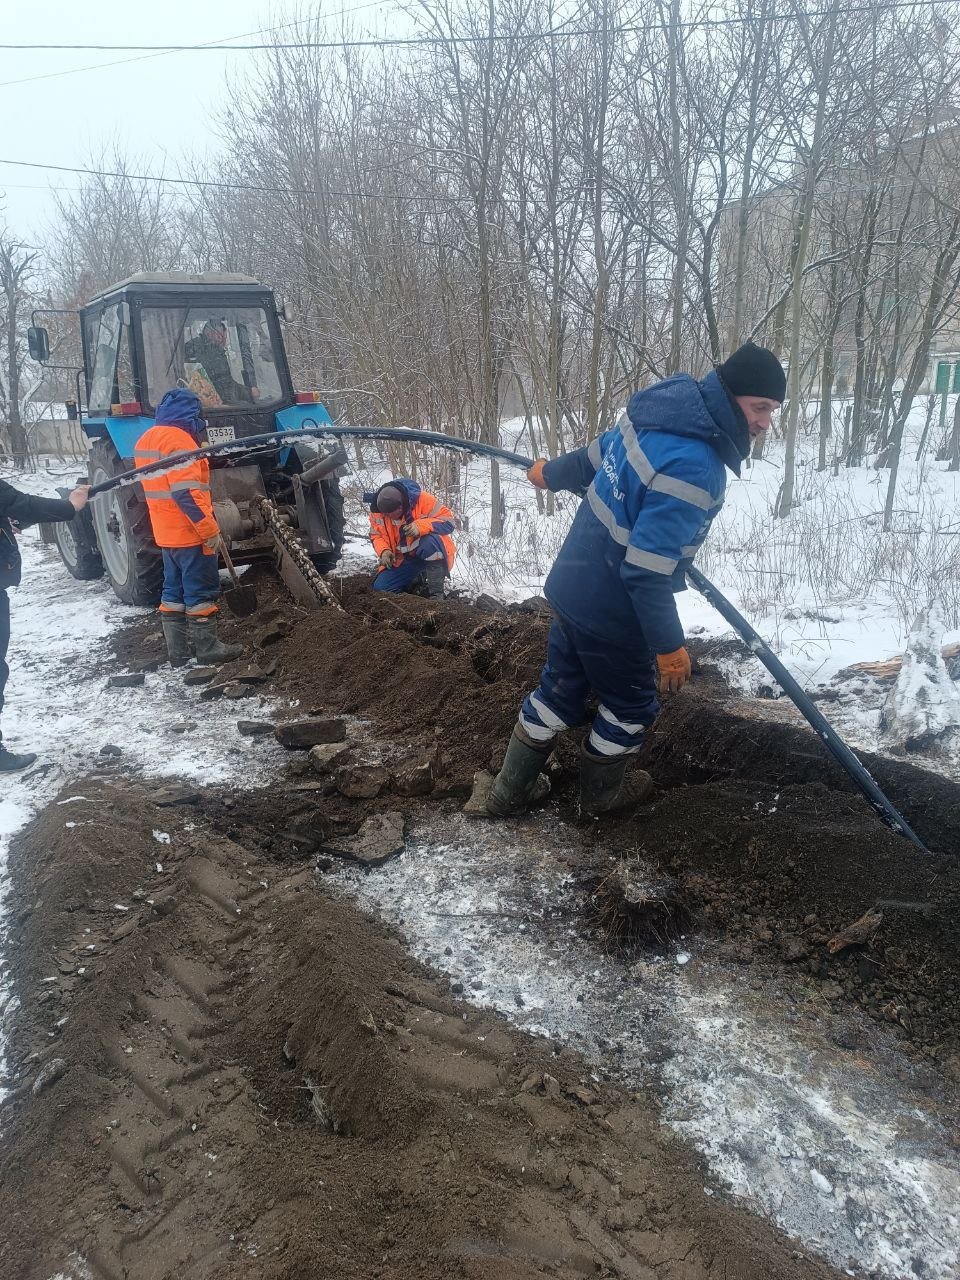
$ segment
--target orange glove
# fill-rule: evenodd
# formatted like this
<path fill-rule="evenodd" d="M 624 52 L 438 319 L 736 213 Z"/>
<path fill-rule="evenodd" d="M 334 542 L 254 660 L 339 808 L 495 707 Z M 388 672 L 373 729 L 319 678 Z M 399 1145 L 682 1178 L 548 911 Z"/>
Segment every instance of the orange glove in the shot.
<path fill-rule="evenodd" d="M 675 693 L 686 683 L 690 680 L 692 672 L 690 659 L 685 647 L 681 647 L 670 653 L 657 655 L 656 660 L 659 672 L 659 682 L 661 691 Z"/>
<path fill-rule="evenodd" d="M 538 458 L 528 470 L 526 474 L 529 481 L 537 488 L 546 491 L 549 487 L 544 477 L 543 469 L 547 461 L 545 458 Z"/>

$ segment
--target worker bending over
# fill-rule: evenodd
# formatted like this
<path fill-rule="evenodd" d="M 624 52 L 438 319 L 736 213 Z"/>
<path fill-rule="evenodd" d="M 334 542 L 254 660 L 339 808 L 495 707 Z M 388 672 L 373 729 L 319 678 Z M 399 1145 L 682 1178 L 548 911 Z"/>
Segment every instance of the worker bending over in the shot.
<path fill-rule="evenodd" d="M 218 609 L 220 531 L 212 510 L 209 461 L 198 457 L 169 472 L 146 475 L 142 482 L 154 538 L 162 553 L 164 573 L 160 607 L 161 623 L 172 667 L 180 667 L 190 659 L 191 649 L 200 663 L 223 663 L 241 655 L 241 647 L 224 645 L 218 638 L 216 624 Z M 135 466 L 140 467 L 171 455 L 197 449 L 204 426 L 199 398 L 190 390 L 176 388 L 166 393 L 158 406 L 155 425 L 149 428 L 135 444 Z"/>
<path fill-rule="evenodd" d="M 452 535 L 455 525 L 453 512 L 433 495 L 422 489 L 411 479 L 399 477 L 383 485 L 375 493 L 363 495 L 370 506 L 371 540 L 379 561 L 379 568 L 373 584 L 375 590 L 398 593 L 410 590 L 415 585 L 422 582 L 429 597 L 443 596 L 445 578 L 454 565 L 455 551 Z"/>
<path fill-rule="evenodd" d="M 581 752 L 581 812 L 587 816 L 623 809 L 648 797 L 654 784 L 641 770 L 625 783 L 628 758 L 638 751 L 658 711 L 657 686 L 676 693 L 690 678 L 691 666 L 673 594 L 685 588 L 684 570 L 695 556 L 724 500 L 727 467 L 737 476 L 755 438 L 764 433 L 785 395 L 785 373 L 773 352 L 747 343 L 701 381 L 680 373 L 634 394 L 620 423 L 592 441 L 589 446 L 549 461 L 539 459 L 527 474 L 538 488 L 571 491 L 584 497 L 546 583 L 545 593 L 555 613 L 539 687 L 527 697 L 487 803 L 487 812 L 500 817 L 521 811 L 546 788 L 539 776 L 558 733 L 583 722 L 591 691 L 600 704 Z"/>

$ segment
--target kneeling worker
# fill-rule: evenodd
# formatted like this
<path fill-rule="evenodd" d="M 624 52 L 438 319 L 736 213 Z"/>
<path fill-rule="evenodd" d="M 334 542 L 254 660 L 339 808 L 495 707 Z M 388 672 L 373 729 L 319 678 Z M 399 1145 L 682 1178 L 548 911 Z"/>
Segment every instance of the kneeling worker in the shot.
<path fill-rule="evenodd" d="M 389 482 L 372 494 L 363 495 L 370 504 L 371 540 L 379 561 L 379 568 L 373 584 L 375 590 L 397 593 L 404 592 L 422 581 L 429 597 L 443 596 L 444 581 L 454 563 L 455 551 L 452 536 L 455 525 L 452 511 L 434 496 L 409 479 L 401 477 Z"/>
<path fill-rule="evenodd" d="M 543 788 L 539 777 L 558 733 L 583 722 L 590 693 L 600 705 L 582 749 L 580 810 L 586 817 L 618 811 L 641 801 L 652 791 L 652 780 L 644 772 L 625 778 L 629 757 L 638 751 L 658 711 L 657 686 L 675 693 L 690 679 L 691 667 L 673 594 L 685 586 L 684 570 L 703 542 L 725 495 L 725 468 L 738 475 L 754 439 L 763 434 L 785 395 L 785 373 L 774 352 L 747 343 L 700 381 L 681 373 L 634 394 L 620 423 L 582 448 L 550 461 L 538 460 L 527 474 L 533 485 L 554 491 L 565 490 L 584 496 L 546 583 L 545 594 L 555 614 L 539 686 L 525 699 L 499 775 L 486 802 L 487 813 L 501 817 L 524 810 Z"/>
<path fill-rule="evenodd" d="M 199 663 L 223 663 L 241 655 L 241 647 L 224 645 L 217 636 L 216 619 L 220 589 L 218 560 L 220 531 L 211 506 L 209 461 L 200 457 L 171 472 L 144 476 L 143 487 L 154 537 L 163 554 L 164 576 L 160 607 L 161 623 L 172 667 L 182 666 L 190 659 L 191 647 Z M 158 406 L 155 425 L 149 428 L 135 444 L 135 464 L 139 467 L 177 453 L 197 449 L 204 425 L 199 397 L 184 388 L 175 388 L 165 395 Z"/>

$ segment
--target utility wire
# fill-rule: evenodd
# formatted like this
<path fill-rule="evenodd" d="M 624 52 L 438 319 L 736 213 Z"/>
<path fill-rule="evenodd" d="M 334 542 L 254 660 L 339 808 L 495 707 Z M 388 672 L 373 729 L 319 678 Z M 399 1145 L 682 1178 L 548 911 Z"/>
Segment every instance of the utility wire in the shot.
<path fill-rule="evenodd" d="M 40 81 L 93 71 L 171 55 L 182 50 L 177 47 L 163 46 L 141 46 L 156 50 L 135 57 L 119 59 L 46 73 L 0 82 L 0 88 Z M 264 35 L 298 26 L 303 20 L 298 19 L 272 27 L 267 27 L 189 47 L 193 51 L 229 52 L 231 48 L 230 41 L 244 39 L 249 36 Z M 120 50 L 126 46 L 107 46 L 65 45 L 51 46 L 2 44 L 0 49 L 35 49 L 86 50 L 96 48 Z M 369 2 L 337 11 L 324 17 L 335 18 L 382 6 L 384 0 L 369 0 Z M 274 48 L 273 44 L 262 44 L 259 48 Z M 252 46 L 235 46 L 240 52 Z M 132 49 L 140 46 L 128 46 Z"/>
<path fill-rule="evenodd" d="M 362 191 L 320 190 L 304 188 L 266 186 L 217 180 L 192 179 L 102 170 L 85 167 L 57 165 L 0 158 L 0 164 L 91 176 L 170 184 L 203 188 L 248 191 L 262 194 L 301 195 L 325 197 L 400 200 L 405 201 L 462 203 L 471 201 L 469 196 L 431 195 L 410 195 L 381 191 Z"/>
<path fill-rule="evenodd" d="M 608 28 L 596 27 L 566 29 L 562 27 L 533 32 L 517 32 L 458 35 L 428 35 L 405 37 L 374 37 L 351 40 L 268 42 L 226 45 L 215 42 L 199 45 L 51 44 L 22 44 L 0 43 L 0 50 L 33 51 L 95 50 L 104 51 L 150 51 L 157 53 L 287 50 L 321 50 L 494 43 L 547 40 L 561 36 L 565 38 L 606 33 L 614 35 L 678 29 L 706 29 L 754 22 L 756 14 L 713 19 L 709 18 L 622 25 Z M 762 18 L 765 24 L 786 23 L 812 18 L 864 14 L 875 14 L 895 10 L 949 6 L 955 0 L 885 0 L 881 3 L 766 15 Z"/>

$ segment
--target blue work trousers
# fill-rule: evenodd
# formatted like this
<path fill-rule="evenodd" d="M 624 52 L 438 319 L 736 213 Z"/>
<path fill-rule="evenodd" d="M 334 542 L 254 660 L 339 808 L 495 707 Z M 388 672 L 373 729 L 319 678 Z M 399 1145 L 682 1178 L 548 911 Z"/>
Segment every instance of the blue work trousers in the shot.
<path fill-rule="evenodd" d="M 209 616 L 217 612 L 220 589 L 218 554 L 205 552 L 202 545 L 162 549 L 164 575 L 160 607 L 161 612 L 184 613 L 189 616 Z"/>
<path fill-rule="evenodd" d="M 407 553 L 401 563 L 395 567 L 381 569 L 374 578 L 373 584 L 374 590 L 395 593 L 404 592 L 422 576 L 426 561 L 442 560 L 446 563 L 446 553 L 440 537 L 434 533 L 421 536 L 417 546 L 412 553 Z"/>
<path fill-rule="evenodd" d="M 592 691 L 600 703 L 587 740 L 587 750 L 605 758 L 638 752 L 646 730 L 653 722 L 659 710 L 654 659 L 646 647 L 623 647 L 580 630 L 565 619 L 556 619 L 549 630 L 547 659 L 538 688 L 525 699 L 519 717 L 520 725 L 532 740 L 548 744 L 560 731 L 584 723 L 588 698 Z"/>

